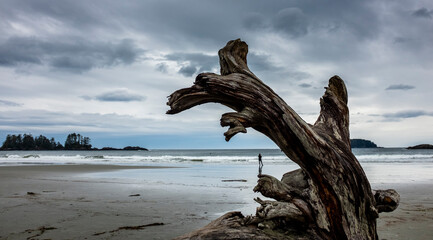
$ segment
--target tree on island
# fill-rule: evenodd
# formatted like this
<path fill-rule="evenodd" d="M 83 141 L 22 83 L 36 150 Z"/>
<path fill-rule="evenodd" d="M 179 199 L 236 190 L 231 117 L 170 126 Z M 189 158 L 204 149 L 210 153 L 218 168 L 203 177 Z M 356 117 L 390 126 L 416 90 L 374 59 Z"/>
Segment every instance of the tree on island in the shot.
<path fill-rule="evenodd" d="M 89 150 L 93 147 L 92 146 L 90 143 L 90 139 L 89 137 L 85 137 L 79 134 L 73 133 L 68 135 L 65 142 L 64 147 L 65 150 Z"/>
<path fill-rule="evenodd" d="M 227 43 L 219 52 L 221 75 L 210 73 L 202 73 L 198 75 L 192 87 L 179 90 L 171 94 L 167 104 L 171 107 L 167 114 L 175 114 L 201 104 L 212 102 L 220 103 L 234 110 L 221 116 L 221 125 L 230 127 L 224 134 L 227 141 L 239 132 L 246 133 L 246 128 L 251 127 L 269 137 L 288 157 L 299 165 L 301 169 L 286 173 L 281 181 L 270 175 L 259 175 L 258 184 L 253 190 L 278 201 L 255 199 L 261 206 L 257 208 L 256 216 L 245 216 L 238 212 L 229 212 L 203 228 L 177 239 L 347 239 L 377 239 L 376 220 L 381 212 L 394 210 L 398 206 L 399 194 L 393 190 L 381 190 L 373 191 L 363 169 L 350 149 L 349 126 L 349 115 L 347 91 L 343 80 L 337 76 L 332 77 L 320 102 L 321 110 L 318 118 L 313 126 L 307 123 L 269 87 L 250 71 L 247 65 L 248 45 L 239 39 Z"/>
<path fill-rule="evenodd" d="M 31 134 L 26 134 L 22 135 L 21 134 L 17 135 L 7 135 L 6 139 L 3 143 L 1 150 L 60 150 L 64 147 L 58 142 L 56 142 L 54 138 L 49 139 L 42 135 L 34 138 Z"/>
<path fill-rule="evenodd" d="M 3 143 L 1 149 L 4 150 L 21 150 L 22 148 L 22 138 L 21 134 L 17 135 L 7 135 L 6 139 Z"/>
<path fill-rule="evenodd" d="M 351 139 L 350 142 L 352 148 L 377 148 L 377 145 L 371 141 L 370 140 L 360 139 Z"/>
<path fill-rule="evenodd" d="M 31 134 L 24 134 L 22 140 L 22 149 L 25 150 L 32 150 L 36 148 L 35 140 Z"/>
<path fill-rule="evenodd" d="M 42 135 L 34 138 L 31 134 L 17 135 L 8 135 L 0 148 L 0 150 L 99 150 L 98 148 L 92 148 L 91 139 L 80 134 L 72 133 L 67 136 L 64 147 L 60 142 L 56 142 L 54 138 L 49 139 Z M 109 147 L 105 147 L 100 150 L 121 150 L 148 151 L 148 149 L 137 146 L 128 146 L 121 149 Z"/>

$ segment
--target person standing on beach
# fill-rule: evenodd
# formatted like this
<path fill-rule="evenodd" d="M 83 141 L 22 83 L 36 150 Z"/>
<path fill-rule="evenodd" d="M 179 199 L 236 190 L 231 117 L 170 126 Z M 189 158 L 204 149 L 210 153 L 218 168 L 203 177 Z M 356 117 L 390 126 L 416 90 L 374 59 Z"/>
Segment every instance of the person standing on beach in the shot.
<path fill-rule="evenodd" d="M 262 171 L 263 164 L 262 160 L 262 156 L 259 152 L 258 158 L 259 162 L 259 175 L 261 175 Z"/>

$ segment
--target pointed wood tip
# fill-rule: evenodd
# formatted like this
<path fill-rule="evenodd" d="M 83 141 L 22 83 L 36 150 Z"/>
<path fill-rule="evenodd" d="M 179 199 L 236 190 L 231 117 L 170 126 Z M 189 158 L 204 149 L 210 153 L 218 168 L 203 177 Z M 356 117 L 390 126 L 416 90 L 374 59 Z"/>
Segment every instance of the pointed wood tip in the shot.
<path fill-rule="evenodd" d="M 328 90 L 332 92 L 338 99 L 346 104 L 347 104 L 348 100 L 347 91 L 344 81 L 337 75 L 334 76 L 329 79 Z"/>
<path fill-rule="evenodd" d="M 249 72 L 247 65 L 247 61 L 248 47 L 247 43 L 238 38 L 238 39 L 227 42 L 226 46 L 219 50 L 218 54 L 220 59 L 220 63 L 221 69 L 220 68 L 221 75 L 227 75 L 232 73 L 241 72 L 246 70 Z"/>

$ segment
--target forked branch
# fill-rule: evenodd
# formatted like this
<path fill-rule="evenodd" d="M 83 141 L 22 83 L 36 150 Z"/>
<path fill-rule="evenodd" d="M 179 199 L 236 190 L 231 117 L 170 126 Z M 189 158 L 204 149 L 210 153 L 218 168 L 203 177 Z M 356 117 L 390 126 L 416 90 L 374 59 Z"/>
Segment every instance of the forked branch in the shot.
<path fill-rule="evenodd" d="M 286 174 L 281 181 L 270 176 L 260 175 L 256 190 L 279 201 L 271 202 L 258 200 L 262 206 L 255 218 L 245 218 L 237 213 L 228 214 L 218 221 L 219 225 L 223 222 L 228 223 L 224 237 L 231 236 L 235 239 L 244 239 L 238 230 L 234 231 L 232 221 L 236 217 L 236 222 L 245 227 L 243 237 L 253 233 L 256 239 L 280 239 L 275 236 L 286 236 L 279 233 L 273 237 L 268 233 L 247 227 L 259 222 L 272 221 L 276 228 L 272 231 L 293 231 L 288 222 L 301 222 L 310 229 L 303 233 L 296 232 L 295 236 L 307 236 L 317 239 L 377 239 L 376 229 L 377 207 L 384 211 L 385 207 L 376 205 L 370 185 L 359 163 L 350 150 L 349 117 L 347 90 L 343 81 L 338 75 L 331 78 L 323 96 L 320 101 L 321 110 L 318 118 L 314 125 L 307 124 L 293 109 L 270 88 L 251 72 L 247 65 L 248 45 L 239 39 L 228 42 L 219 52 L 221 75 L 210 73 L 202 73 L 197 76 L 193 86 L 179 90 L 170 95 L 167 104 L 171 107 L 167 114 L 175 114 L 204 103 L 215 102 L 227 106 L 236 112 L 224 113 L 221 118 L 221 125 L 230 127 L 224 134 L 227 142 L 238 133 L 246 133 L 249 126 L 269 137 L 289 157 L 303 169 Z M 206 230 L 216 230 L 215 224 Z M 213 235 L 199 234 L 201 238 Z"/>

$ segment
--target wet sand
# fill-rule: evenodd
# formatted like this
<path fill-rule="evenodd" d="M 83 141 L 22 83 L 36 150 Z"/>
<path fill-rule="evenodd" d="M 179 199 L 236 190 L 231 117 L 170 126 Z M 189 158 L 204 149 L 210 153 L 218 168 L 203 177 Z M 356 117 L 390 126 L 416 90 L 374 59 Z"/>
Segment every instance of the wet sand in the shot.
<path fill-rule="evenodd" d="M 394 212 L 386 213 L 381 213 L 378 222 L 378 234 L 380 239 L 394 240 L 395 239 L 402 240 L 406 239 L 419 240 L 426 240 L 433 239 L 433 183 L 411 183 L 403 184 L 395 184 L 393 188 L 397 190 L 401 197 L 399 207 Z"/>
<path fill-rule="evenodd" d="M 233 189 L 227 193 L 208 191 L 202 187 L 158 184 L 149 185 L 125 178 L 109 177 L 113 172 L 128 169 L 148 170 L 152 171 L 160 167 L 135 167 L 91 165 L 61 165 L 56 166 L 34 166 L 0 167 L 0 239 L 170 239 L 203 226 L 208 222 L 218 217 L 217 213 L 228 211 L 234 208 L 239 208 L 244 202 L 240 199 L 236 199 Z M 85 173 L 102 173 L 104 177 L 90 176 Z M 232 198 L 228 199 L 226 194 L 232 194 Z"/>
<path fill-rule="evenodd" d="M 191 176 L 192 182 L 178 177 L 186 172 L 180 168 L 144 167 L 104 165 L 46 165 L 44 166 L 26 166 L 0 167 L 0 239 L 170 239 L 203 226 L 227 211 L 245 209 L 253 210 L 256 205 L 252 199 L 252 188 L 255 184 L 254 174 L 243 182 L 222 182 L 220 178 L 212 178 L 215 165 L 201 169 L 199 174 L 193 169 Z M 399 184 L 372 186 L 383 189 L 390 187 L 394 188 L 401 194 L 401 204 L 395 212 L 382 214 L 378 222 L 378 231 L 380 239 L 433 239 L 433 183 L 413 183 Z M 169 179 L 170 184 L 159 179 Z M 141 177 L 136 179 L 138 173 Z"/>

